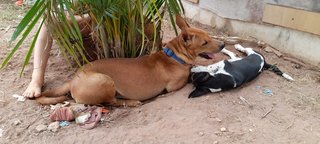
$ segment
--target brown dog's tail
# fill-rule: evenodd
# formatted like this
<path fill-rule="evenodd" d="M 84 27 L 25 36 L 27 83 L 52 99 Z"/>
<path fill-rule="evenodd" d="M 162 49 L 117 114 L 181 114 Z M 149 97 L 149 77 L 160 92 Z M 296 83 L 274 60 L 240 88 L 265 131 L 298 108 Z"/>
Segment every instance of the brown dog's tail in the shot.
<path fill-rule="evenodd" d="M 52 89 L 48 91 L 43 92 L 41 95 L 41 97 L 36 98 L 36 101 L 41 104 L 44 105 L 55 104 L 60 103 L 68 99 L 66 95 L 70 90 L 70 82 L 67 82 L 60 87 Z"/>

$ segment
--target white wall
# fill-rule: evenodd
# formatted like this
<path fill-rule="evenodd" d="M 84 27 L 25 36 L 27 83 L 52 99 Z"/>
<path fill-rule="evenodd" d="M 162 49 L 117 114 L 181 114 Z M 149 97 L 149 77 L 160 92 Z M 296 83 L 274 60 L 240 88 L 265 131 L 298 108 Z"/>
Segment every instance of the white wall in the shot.
<path fill-rule="evenodd" d="M 273 25 L 262 23 L 263 8 L 265 3 L 271 3 L 284 5 L 314 11 L 320 11 L 320 0 L 304 0 L 303 2 L 300 0 L 228 0 L 199 0 L 200 4 L 193 4 L 184 0 L 183 2 L 187 17 L 204 24 L 212 26 L 216 28 L 226 30 L 235 35 L 248 36 L 252 36 L 266 42 L 275 48 L 285 53 L 288 53 L 307 62 L 320 66 L 320 36 L 300 31 Z"/>
<path fill-rule="evenodd" d="M 307 10 L 313 11 L 320 12 L 320 0 L 200 0 L 199 6 L 200 8 L 208 10 L 222 17 L 241 20 L 247 21 L 260 22 L 262 18 L 264 5 L 267 3 L 280 5 Z"/>

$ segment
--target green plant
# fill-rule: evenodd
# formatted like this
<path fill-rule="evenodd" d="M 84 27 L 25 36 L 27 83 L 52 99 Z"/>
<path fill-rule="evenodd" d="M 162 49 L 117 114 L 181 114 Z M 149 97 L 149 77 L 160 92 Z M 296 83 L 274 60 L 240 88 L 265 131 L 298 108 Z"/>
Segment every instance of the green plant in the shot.
<path fill-rule="evenodd" d="M 92 36 L 97 46 L 97 51 L 100 57 L 136 57 L 156 51 L 161 47 L 161 38 L 159 33 L 161 29 L 161 23 L 164 12 L 168 12 L 173 26 L 175 28 L 173 16 L 184 11 L 180 0 L 77 0 L 76 2 L 73 0 L 37 0 L 36 2 L 21 21 L 16 30 L 12 36 L 11 41 L 15 41 L 20 35 L 21 37 L 9 55 L 1 64 L 1 68 L 5 67 L 14 54 L 19 48 L 36 24 L 40 21 L 40 27 L 45 23 L 50 31 L 51 36 L 55 39 L 65 57 L 71 56 L 74 61 L 81 66 L 81 60 L 88 62 L 80 30 L 75 18 L 74 14 L 82 16 L 88 15 L 91 19 L 90 27 L 92 31 Z M 39 28 L 35 35 L 28 52 L 21 72 L 28 63 L 30 59 L 40 28 Z"/>

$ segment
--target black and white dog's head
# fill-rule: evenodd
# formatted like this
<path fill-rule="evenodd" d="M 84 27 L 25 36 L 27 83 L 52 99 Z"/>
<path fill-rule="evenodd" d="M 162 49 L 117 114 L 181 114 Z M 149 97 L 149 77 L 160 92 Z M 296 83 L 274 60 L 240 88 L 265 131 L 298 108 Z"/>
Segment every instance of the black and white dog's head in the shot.
<path fill-rule="evenodd" d="M 189 96 L 189 98 L 197 97 L 213 92 L 217 92 L 228 89 L 232 88 L 234 86 L 234 82 L 233 78 L 229 75 L 223 74 L 216 74 L 213 76 L 208 72 L 195 72 L 197 73 L 192 73 L 191 78 L 193 85 L 194 83 L 195 88 Z"/>

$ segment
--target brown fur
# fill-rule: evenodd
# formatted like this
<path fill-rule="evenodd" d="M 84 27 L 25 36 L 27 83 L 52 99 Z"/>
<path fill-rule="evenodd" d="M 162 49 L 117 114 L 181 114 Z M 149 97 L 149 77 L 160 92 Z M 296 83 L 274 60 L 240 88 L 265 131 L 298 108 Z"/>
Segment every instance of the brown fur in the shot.
<path fill-rule="evenodd" d="M 167 43 L 166 47 L 171 49 L 180 58 L 186 62 L 186 64 L 182 64 L 168 56 L 162 51 L 149 55 L 136 58 L 119 58 L 98 60 L 84 66 L 82 70 L 79 70 L 74 78 L 69 82 L 58 88 L 44 92 L 37 100 L 41 104 L 52 104 L 66 100 L 65 94 L 70 91 L 73 98 L 77 103 L 90 104 L 95 104 L 106 103 L 118 105 L 127 104 L 125 105 L 134 106 L 140 104 L 140 101 L 146 100 L 156 96 L 164 90 L 169 92 L 177 90 L 183 87 L 187 82 L 190 72 L 191 67 L 195 62 L 196 57 L 201 53 L 218 53 L 221 49 L 222 42 L 211 39 L 206 32 L 199 29 L 189 27 L 189 25 L 180 16 L 176 16 L 176 20 L 177 24 L 181 30 L 181 34 Z M 116 92 L 120 94 L 125 100 L 116 99 Z"/>

